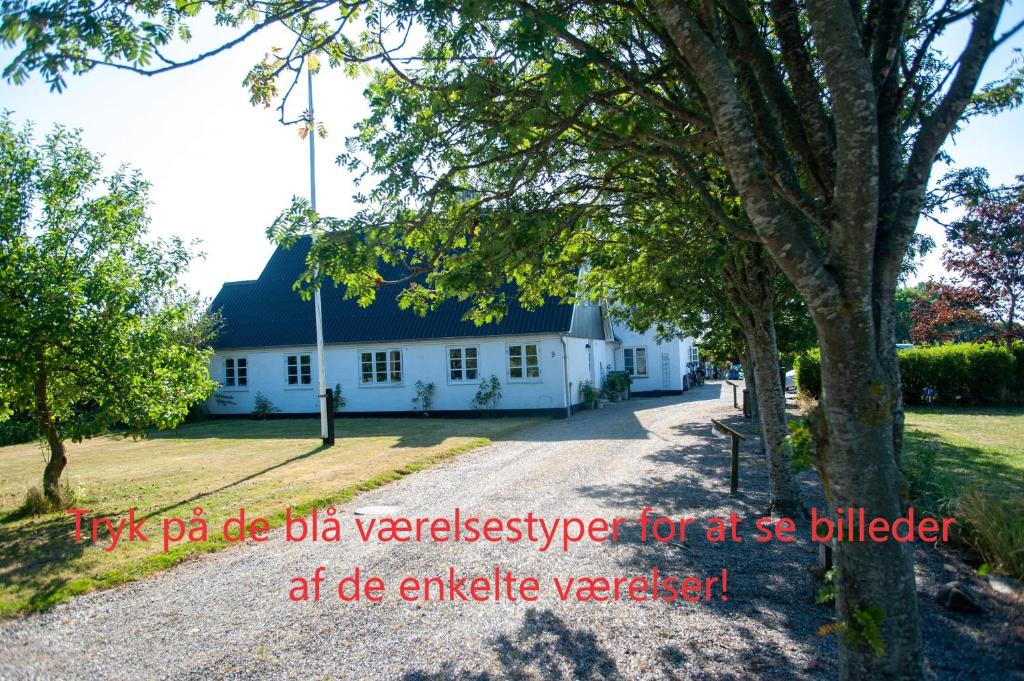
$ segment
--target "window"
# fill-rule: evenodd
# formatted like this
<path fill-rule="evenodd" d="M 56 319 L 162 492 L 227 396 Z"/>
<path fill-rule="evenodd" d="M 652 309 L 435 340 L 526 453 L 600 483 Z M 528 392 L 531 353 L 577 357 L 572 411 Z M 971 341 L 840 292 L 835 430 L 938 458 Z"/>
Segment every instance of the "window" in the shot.
<path fill-rule="evenodd" d="M 540 378 L 539 359 L 539 346 L 535 344 L 518 344 L 507 346 L 509 379 Z"/>
<path fill-rule="evenodd" d="M 478 347 L 448 347 L 448 375 L 450 381 L 475 381 L 478 377 Z"/>
<path fill-rule="evenodd" d="M 647 376 L 647 361 L 646 348 L 627 348 L 623 350 L 624 368 L 631 376 L 636 376 L 640 377 Z"/>
<path fill-rule="evenodd" d="M 311 356 L 307 354 L 289 355 L 286 358 L 286 381 L 288 386 L 311 385 Z"/>
<path fill-rule="evenodd" d="M 690 362 L 695 363 L 699 363 L 700 359 L 700 354 L 698 348 L 695 346 L 691 346 L 690 351 Z"/>
<path fill-rule="evenodd" d="M 360 353 L 360 366 L 361 384 L 372 385 L 400 384 L 402 380 L 402 366 L 401 351 L 397 349 L 375 351 L 364 351 Z"/>
<path fill-rule="evenodd" d="M 225 359 L 225 387 L 247 387 L 247 362 L 246 358 L 237 358 L 229 357 Z"/>

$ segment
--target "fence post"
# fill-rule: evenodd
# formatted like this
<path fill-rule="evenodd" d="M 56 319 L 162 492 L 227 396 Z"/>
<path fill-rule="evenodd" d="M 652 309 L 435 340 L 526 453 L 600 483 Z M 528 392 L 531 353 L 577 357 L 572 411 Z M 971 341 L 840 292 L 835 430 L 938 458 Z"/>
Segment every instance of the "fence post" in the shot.
<path fill-rule="evenodd" d="M 750 393 L 749 389 L 744 389 L 743 392 L 742 410 L 745 418 L 751 418 L 751 413 Z"/>
<path fill-rule="evenodd" d="M 737 392 L 738 386 L 739 385 L 727 380 L 726 383 L 732 387 L 733 391 L 733 396 L 734 408 L 740 409 L 738 401 L 738 396 Z"/>
<path fill-rule="evenodd" d="M 745 440 L 744 436 L 738 432 L 716 420 L 712 418 L 712 424 L 713 428 L 731 437 L 731 460 L 730 495 L 737 495 L 739 484 L 739 444 L 740 440 Z"/>
<path fill-rule="evenodd" d="M 331 388 L 326 388 L 325 393 L 327 409 L 327 436 L 323 441 L 324 446 L 335 446 L 335 414 L 333 392 Z"/>

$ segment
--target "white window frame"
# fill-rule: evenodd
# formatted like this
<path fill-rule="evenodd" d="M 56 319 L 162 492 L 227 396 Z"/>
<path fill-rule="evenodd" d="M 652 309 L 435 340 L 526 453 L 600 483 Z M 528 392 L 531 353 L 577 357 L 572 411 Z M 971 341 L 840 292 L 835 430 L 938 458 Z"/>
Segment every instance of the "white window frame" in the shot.
<path fill-rule="evenodd" d="M 249 388 L 249 372 L 248 357 L 244 355 L 230 355 L 222 357 L 223 382 L 222 389 L 229 391 L 247 391 Z M 239 384 L 239 368 L 243 368 L 245 373 L 245 384 Z M 228 367 L 229 361 L 231 363 L 230 384 Z M 239 362 L 244 362 L 245 367 L 239 367 Z"/>
<path fill-rule="evenodd" d="M 480 351 L 479 346 L 473 345 L 450 345 L 445 347 L 445 370 L 447 378 L 447 382 L 453 384 L 475 384 L 479 381 L 481 376 L 480 363 Z M 459 370 L 461 374 L 462 378 L 452 378 L 453 367 L 451 363 L 455 360 L 451 353 L 458 350 L 459 354 L 458 360 L 461 365 Z M 466 365 L 468 361 L 467 354 L 471 349 L 475 355 L 475 367 L 471 370 L 475 372 L 475 376 L 470 378 L 466 375 L 470 370 Z"/>
<path fill-rule="evenodd" d="M 634 346 L 636 347 L 623 348 L 623 370 L 627 371 L 629 375 L 635 378 L 645 378 L 649 377 L 649 355 L 646 346 Z M 637 370 L 637 353 L 642 350 L 644 361 L 644 372 L 640 374 Z M 631 367 L 627 365 L 627 353 L 631 353 L 632 360 L 630 363 Z"/>
<path fill-rule="evenodd" d="M 700 356 L 699 349 L 693 344 L 690 348 L 690 355 L 689 362 L 694 363 L 700 363 Z"/>
<path fill-rule="evenodd" d="M 390 347 L 378 349 L 360 349 L 356 353 L 358 386 L 362 388 L 377 387 L 399 387 L 404 385 L 405 371 L 404 353 L 402 348 Z M 371 354 L 371 368 L 370 381 L 364 381 L 364 354 Z M 387 380 L 378 380 L 381 372 L 378 354 L 384 354 L 384 372 Z M 393 380 L 396 359 L 393 353 L 397 353 L 397 361 L 399 380 Z"/>
<path fill-rule="evenodd" d="M 538 341 L 523 341 L 523 342 L 506 343 L 505 353 L 506 375 L 508 380 L 512 382 L 540 382 L 542 379 L 542 375 L 540 359 L 541 355 L 541 343 Z M 511 352 L 513 348 L 519 348 L 522 360 L 522 377 L 513 377 L 512 356 Z M 536 376 L 529 376 L 529 366 L 527 362 L 528 355 L 527 350 L 527 346 L 533 346 L 536 350 L 535 354 L 536 358 Z"/>
<path fill-rule="evenodd" d="M 312 378 L 312 357 L 311 353 L 287 353 L 284 359 L 284 368 L 285 372 L 284 379 L 286 389 L 312 389 L 313 385 Z M 290 383 L 290 359 L 295 358 L 296 378 L 296 383 Z M 303 376 L 303 359 L 307 361 L 308 375 Z"/>

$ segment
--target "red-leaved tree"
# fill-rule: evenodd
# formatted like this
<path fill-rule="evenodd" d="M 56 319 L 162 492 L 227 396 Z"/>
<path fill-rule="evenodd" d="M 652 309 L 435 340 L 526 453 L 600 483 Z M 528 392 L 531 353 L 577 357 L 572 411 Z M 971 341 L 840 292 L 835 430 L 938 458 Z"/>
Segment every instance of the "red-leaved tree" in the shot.
<path fill-rule="evenodd" d="M 1024 293 L 1024 175 L 1018 177 L 1016 186 L 986 192 L 970 200 L 964 217 L 952 223 L 947 229 L 947 242 L 944 252 L 944 265 L 957 276 L 958 283 L 965 284 L 977 292 L 979 305 L 996 324 L 1000 334 L 1008 343 L 1022 336 L 1017 322 Z"/>
<path fill-rule="evenodd" d="M 957 286 L 944 281 L 931 280 L 921 285 L 920 291 L 912 300 L 910 313 L 911 319 L 910 338 L 914 344 L 931 344 L 947 342 L 967 342 L 991 338 L 995 330 L 988 322 L 982 312 L 982 299 L 977 289 L 969 286 Z"/>

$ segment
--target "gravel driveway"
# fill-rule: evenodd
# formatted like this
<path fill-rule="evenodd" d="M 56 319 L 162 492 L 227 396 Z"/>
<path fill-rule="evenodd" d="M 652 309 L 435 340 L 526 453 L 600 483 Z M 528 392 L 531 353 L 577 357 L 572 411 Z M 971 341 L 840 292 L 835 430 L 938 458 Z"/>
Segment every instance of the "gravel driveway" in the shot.
<path fill-rule="evenodd" d="M 340 509 L 349 538 L 337 544 L 286 543 L 278 531 L 268 543 L 245 545 L 183 564 L 165 573 L 113 590 L 88 594 L 49 612 L 0 623 L 0 678 L 592 679 L 827 678 L 834 676 L 834 639 L 817 635 L 817 628 L 831 620 L 829 608 L 811 602 L 818 586 L 807 569 L 815 563 L 816 550 L 802 539 L 794 544 L 709 544 L 694 536 L 684 544 L 645 545 L 628 525 L 618 543 L 576 545 L 567 552 L 541 553 L 531 544 L 366 544 L 355 538 L 353 511 L 371 505 L 394 505 L 405 516 L 450 516 L 455 507 L 480 515 L 523 516 L 636 517 L 645 505 L 664 515 L 759 517 L 766 506 L 767 473 L 751 443 L 741 453 L 741 496 L 729 497 L 727 441 L 711 436 L 710 417 L 741 421 L 719 385 L 711 384 L 680 397 L 639 399 L 542 425 L 364 495 Z M 550 584 L 551 576 L 649 574 L 652 567 L 677 575 L 715 575 L 729 567 L 728 600 L 690 603 L 561 603 L 547 587 L 537 603 L 404 603 L 392 588 L 405 575 L 446 575 L 450 566 L 471 575 L 492 573 L 496 565 Z M 970 576 L 966 567 L 934 549 L 921 549 L 918 569 L 930 675 L 943 678 L 1007 678 L 1020 671 L 1020 610 L 983 592 L 984 615 L 957 615 L 938 609 L 927 594 L 943 581 Z M 287 597 L 290 577 L 309 574 L 321 564 L 336 581 L 356 566 L 383 578 L 390 588 L 382 603 L 340 604 L 329 585 L 320 603 L 291 603 Z M 810 499 L 817 493 L 810 477 L 803 481 Z"/>

